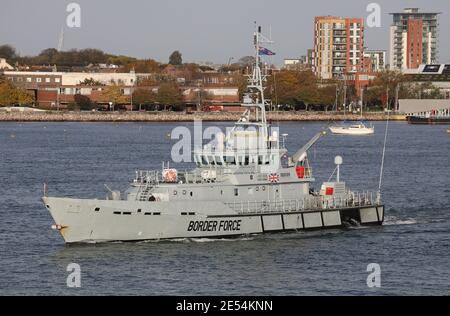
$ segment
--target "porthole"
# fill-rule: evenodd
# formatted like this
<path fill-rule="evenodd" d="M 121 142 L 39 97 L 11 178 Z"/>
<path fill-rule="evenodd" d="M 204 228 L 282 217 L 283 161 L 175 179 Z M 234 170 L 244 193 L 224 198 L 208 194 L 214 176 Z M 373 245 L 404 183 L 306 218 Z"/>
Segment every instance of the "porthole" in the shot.
<path fill-rule="evenodd" d="M 262 191 L 265 191 L 265 186 L 262 186 Z"/>
<path fill-rule="evenodd" d="M 252 175 L 250 175 L 250 180 L 253 180 L 254 178 L 254 176 Z"/>
<path fill-rule="evenodd" d="M 187 191 L 185 190 L 183 190 L 182 193 L 184 195 L 186 195 Z"/>
<path fill-rule="evenodd" d="M 175 189 L 173 192 L 173 195 L 177 195 L 177 191 Z"/>

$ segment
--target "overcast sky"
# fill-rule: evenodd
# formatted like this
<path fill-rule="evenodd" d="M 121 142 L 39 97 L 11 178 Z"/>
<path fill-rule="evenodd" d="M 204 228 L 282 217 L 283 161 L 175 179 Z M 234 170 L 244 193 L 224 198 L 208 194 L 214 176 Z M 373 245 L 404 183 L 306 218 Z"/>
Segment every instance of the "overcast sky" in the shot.
<path fill-rule="evenodd" d="M 76 1 L 56 0 L 27 1 L 23 0 L 0 0 L 0 44 L 11 44 L 23 55 L 34 55 L 46 48 L 57 47 L 59 34 L 67 18 L 66 5 L 75 1 L 81 5 L 81 28 L 69 28 L 65 25 L 64 50 L 75 48 L 98 48 L 110 53 L 127 55 L 143 58 L 152 58 L 165 63 L 173 50 L 180 50 L 184 61 L 209 61 L 226 64 L 231 56 L 236 60 L 245 55 L 251 54 L 253 22 L 257 21 L 267 33 L 271 29 L 272 38 L 275 42 L 273 48 L 277 54 L 273 61 L 278 64 L 285 58 L 297 57 L 305 54 L 307 49 L 313 47 L 313 26 L 314 16 L 323 15 L 331 15 L 367 18 L 366 6 L 372 2 L 380 3 L 382 11 L 382 28 L 366 28 L 366 38 L 365 45 L 370 49 L 389 49 L 389 26 L 393 18 L 388 13 L 400 11 L 405 7 L 418 7 L 425 11 L 435 11 L 444 13 L 440 16 L 440 62 L 450 63 L 450 42 L 448 33 L 450 29 L 450 0 L 444 0 L 314 0 L 310 1 L 292 0 L 136 0 L 80 0 Z"/>

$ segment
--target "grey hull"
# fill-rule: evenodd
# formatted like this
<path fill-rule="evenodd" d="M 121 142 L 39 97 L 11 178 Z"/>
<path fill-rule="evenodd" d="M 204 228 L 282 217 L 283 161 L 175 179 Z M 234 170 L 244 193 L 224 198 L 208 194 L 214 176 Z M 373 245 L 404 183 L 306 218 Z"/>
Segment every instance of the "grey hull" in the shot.
<path fill-rule="evenodd" d="M 182 238 L 224 238 L 263 233 L 344 227 L 351 225 L 381 225 L 384 219 L 384 205 L 372 205 L 357 207 L 334 209 L 306 210 L 299 212 L 291 211 L 268 213 L 239 214 L 221 202 L 154 202 L 99 200 L 44 197 L 43 200 L 55 222 L 54 227 L 60 232 L 66 243 L 85 242 L 130 241 L 171 239 Z"/>

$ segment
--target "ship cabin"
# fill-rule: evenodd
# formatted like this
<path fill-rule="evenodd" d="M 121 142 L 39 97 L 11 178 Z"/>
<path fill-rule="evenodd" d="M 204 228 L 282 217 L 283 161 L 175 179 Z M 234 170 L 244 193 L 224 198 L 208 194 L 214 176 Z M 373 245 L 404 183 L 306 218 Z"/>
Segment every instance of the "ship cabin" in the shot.
<path fill-rule="evenodd" d="M 215 141 L 205 145 L 202 149 L 194 151 L 193 156 L 194 162 L 198 168 L 234 168 L 264 166 L 277 166 L 290 167 L 285 146 L 285 138 L 287 134 L 282 134 L 282 142 L 280 146 L 278 131 L 273 131 L 270 136 L 265 136 L 264 128 L 259 131 L 255 130 L 233 130 L 224 142 L 222 136 L 217 136 Z"/>

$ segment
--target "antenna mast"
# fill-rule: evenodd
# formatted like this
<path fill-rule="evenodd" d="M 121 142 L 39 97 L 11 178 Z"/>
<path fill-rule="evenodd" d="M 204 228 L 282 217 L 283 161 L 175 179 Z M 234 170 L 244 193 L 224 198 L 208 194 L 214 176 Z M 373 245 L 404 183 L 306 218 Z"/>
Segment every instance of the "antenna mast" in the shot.
<path fill-rule="evenodd" d="M 57 50 L 59 52 L 61 52 L 63 48 L 64 42 L 64 25 L 61 29 Z"/>

